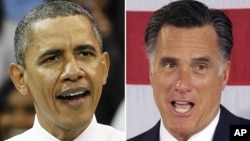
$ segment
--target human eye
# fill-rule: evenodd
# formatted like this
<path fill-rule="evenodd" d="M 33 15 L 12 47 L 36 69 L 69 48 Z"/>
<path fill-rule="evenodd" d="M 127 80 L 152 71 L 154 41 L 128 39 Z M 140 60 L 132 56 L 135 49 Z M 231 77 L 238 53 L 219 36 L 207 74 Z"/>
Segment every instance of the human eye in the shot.
<path fill-rule="evenodd" d="M 208 67 L 206 64 L 197 64 L 196 66 L 195 64 L 194 70 L 195 68 L 195 72 L 202 74 L 204 74 Z"/>
<path fill-rule="evenodd" d="M 176 70 L 177 66 L 178 65 L 174 62 L 166 62 L 164 65 L 164 71 L 167 72 L 174 72 Z"/>
<path fill-rule="evenodd" d="M 170 72 L 170 71 L 174 71 L 177 67 L 177 60 L 175 58 L 169 57 L 164 57 L 160 60 L 160 64 L 161 68 L 164 68 L 164 70 Z"/>
<path fill-rule="evenodd" d="M 176 63 L 172 62 L 167 62 L 165 65 L 166 68 L 170 69 L 174 69 L 176 67 Z"/>
<path fill-rule="evenodd" d="M 41 53 L 42 54 L 38 56 L 37 62 L 39 65 L 48 64 L 59 62 L 62 58 L 63 54 L 63 51 L 59 49 L 51 49 L 47 50 L 45 52 Z"/>
<path fill-rule="evenodd" d="M 44 62 L 50 62 L 59 61 L 60 59 L 60 57 L 56 55 L 52 55 L 52 56 L 47 57 Z"/>
<path fill-rule="evenodd" d="M 42 65 L 43 63 L 44 65 L 49 64 L 55 63 L 60 61 L 61 57 L 58 55 L 47 55 L 49 56 L 44 56 L 42 60 L 41 58 L 40 64 Z"/>
<path fill-rule="evenodd" d="M 97 56 L 97 52 L 94 46 L 86 44 L 87 45 L 77 45 L 74 49 L 74 51 L 75 57 L 81 59 L 79 58 L 85 59 Z"/>
<path fill-rule="evenodd" d="M 206 68 L 206 66 L 204 65 L 198 65 L 197 68 L 199 70 L 205 70 Z"/>
<path fill-rule="evenodd" d="M 96 56 L 94 52 L 93 51 L 85 50 L 83 51 L 79 51 L 78 54 L 79 59 L 80 58 L 84 58 L 95 57 Z"/>
<path fill-rule="evenodd" d="M 95 56 L 93 55 L 95 54 L 90 51 L 83 51 L 79 53 L 79 56 Z"/>

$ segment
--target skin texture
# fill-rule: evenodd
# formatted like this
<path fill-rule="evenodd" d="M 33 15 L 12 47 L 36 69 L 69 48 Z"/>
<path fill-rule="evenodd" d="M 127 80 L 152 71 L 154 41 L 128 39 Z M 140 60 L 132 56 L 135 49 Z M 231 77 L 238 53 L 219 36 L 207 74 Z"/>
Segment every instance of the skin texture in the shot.
<path fill-rule="evenodd" d="M 0 129 L 2 133 L 3 139 L 7 139 L 32 127 L 34 119 L 35 111 L 34 109 L 32 97 L 30 95 L 24 96 L 19 93 L 15 88 L 12 89 L 8 95 L 7 99 L 6 100 L 6 104 L 4 112 L 0 114 Z"/>
<path fill-rule="evenodd" d="M 205 128 L 214 118 L 218 112 L 220 104 L 221 94 L 228 80 L 230 68 L 230 63 L 229 61 L 222 63 L 217 44 L 217 36 L 214 29 L 211 25 L 206 25 L 201 27 L 187 28 L 179 28 L 167 25 L 162 27 L 158 36 L 156 48 L 154 55 L 155 56 L 150 68 L 150 79 L 153 89 L 155 101 L 160 112 L 165 127 L 174 137 L 180 141 L 187 140 L 191 136 Z M 171 101 L 191 102 L 195 105 L 187 112 L 181 113 L 176 111 Z M 188 106 L 183 106 L 184 108 L 191 107 L 190 105 Z"/>
<path fill-rule="evenodd" d="M 39 122 L 43 127 L 53 135 L 61 140 L 71 140 L 78 136 L 90 123 L 101 95 L 102 87 L 106 82 L 109 66 L 109 57 L 107 52 L 101 53 L 99 41 L 98 42 L 88 19 L 80 14 L 75 16 L 60 17 L 45 19 L 37 22 L 33 25 L 32 32 L 32 40 L 25 55 L 25 60 L 26 68 L 16 64 L 12 64 L 10 67 L 10 74 L 20 92 L 24 94 L 30 94 L 34 97 L 34 102 Z M 71 101 L 67 101 L 58 99 L 57 96 L 70 93 L 85 91 L 86 89 L 90 94 L 79 100 Z"/>

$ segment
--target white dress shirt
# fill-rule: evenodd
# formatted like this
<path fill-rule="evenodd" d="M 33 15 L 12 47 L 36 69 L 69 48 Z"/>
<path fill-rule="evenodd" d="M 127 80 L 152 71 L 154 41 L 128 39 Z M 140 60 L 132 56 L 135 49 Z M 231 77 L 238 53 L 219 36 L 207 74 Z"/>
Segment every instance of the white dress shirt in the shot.
<path fill-rule="evenodd" d="M 213 136 L 217 125 L 219 120 L 220 113 L 220 109 L 216 116 L 210 124 L 205 128 L 201 131 L 197 133 L 190 137 L 187 141 L 212 141 Z M 160 130 L 160 141 L 179 141 L 171 135 L 165 128 L 161 119 Z"/>
<path fill-rule="evenodd" d="M 95 116 L 93 116 L 93 118 L 89 126 L 77 137 L 72 141 L 125 141 L 125 135 L 124 133 L 113 128 L 113 127 L 97 123 Z M 42 127 L 38 121 L 37 117 L 35 115 L 35 119 L 33 127 L 25 132 L 21 134 L 7 140 L 8 141 L 61 141 L 55 137 L 48 132 L 43 128 Z"/>

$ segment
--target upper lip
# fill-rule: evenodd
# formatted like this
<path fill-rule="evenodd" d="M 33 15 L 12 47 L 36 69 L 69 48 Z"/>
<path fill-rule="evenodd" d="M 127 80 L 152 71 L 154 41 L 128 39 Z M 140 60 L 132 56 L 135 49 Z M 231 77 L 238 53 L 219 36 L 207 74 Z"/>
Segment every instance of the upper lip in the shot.
<path fill-rule="evenodd" d="M 80 87 L 76 88 L 70 88 L 66 90 L 65 90 L 57 95 L 56 97 L 70 95 L 78 94 L 79 93 L 83 93 L 87 91 L 91 91 L 87 88 L 83 87 Z"/>

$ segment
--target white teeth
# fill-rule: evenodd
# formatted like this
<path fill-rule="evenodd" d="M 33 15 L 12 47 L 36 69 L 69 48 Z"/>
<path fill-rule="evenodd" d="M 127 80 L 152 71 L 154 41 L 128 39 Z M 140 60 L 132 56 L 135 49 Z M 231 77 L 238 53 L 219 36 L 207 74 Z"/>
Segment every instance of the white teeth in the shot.
<path fill-rule="evenodd" d="M 176 108 L 175 109 L 176 111 L 180 113 L 185 113 L 189 111 L 189 109 Z"/>
<path fill-rule="evenodd" d="M 85 93 L 85 91 L 78 91 L 80 92 L 70 93 L 62 96 L 65 96 L 63 97 L 70 96 L 75 96 Z"/>
<path fill-rule="evenodd" d="M 178 101 L 174 102 L 177 104 L 185 105 L 186 104 L 190 104 L 188 102 Z"/>

